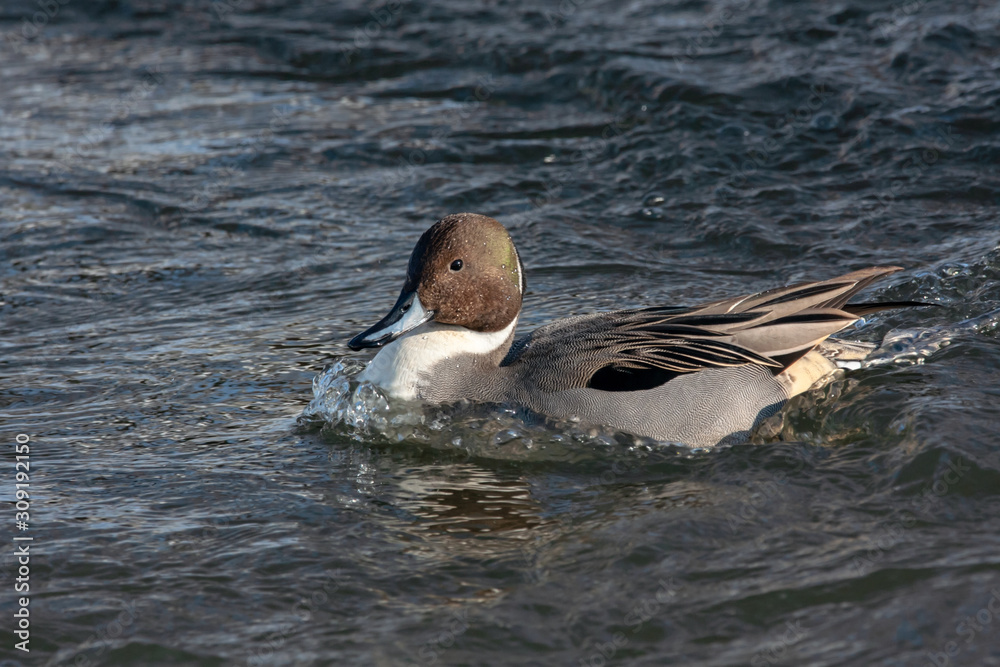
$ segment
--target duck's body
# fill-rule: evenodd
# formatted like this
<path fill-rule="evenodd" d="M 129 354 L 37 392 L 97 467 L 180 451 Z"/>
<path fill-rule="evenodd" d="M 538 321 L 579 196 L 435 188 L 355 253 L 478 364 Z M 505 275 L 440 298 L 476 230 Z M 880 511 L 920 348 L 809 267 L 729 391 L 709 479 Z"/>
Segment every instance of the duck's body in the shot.
<path fill-rule="evenodd" d="M 553 322 L 514 342 L 514 332 L 524 287 L 523 269 L 506 231 L 497 221 L 470 213 L 446 217 L 423 235 L 411 258 L 405 287 L 389 316 L 351 341 L 352 348 L 384 346 L 358 378 L 380 386 L 390 397 L 445 403 L 465 399 L 482 402 L 515 403 L 554 417 L 573 417 L 644 436 L 702 446 L 745 441 L 756 426 L 790 399 L 836 369 L 834 357 L 857 359 L 871 349 L 862 345 L 839 345 L 825 340 L 866 313 L 907 303 L 847 305 L 848 299 L 873 281 L 900 268 L 875 266 L 828 280 L 802 284 L 689 308 L 653 308 L 586 315 Z"/>

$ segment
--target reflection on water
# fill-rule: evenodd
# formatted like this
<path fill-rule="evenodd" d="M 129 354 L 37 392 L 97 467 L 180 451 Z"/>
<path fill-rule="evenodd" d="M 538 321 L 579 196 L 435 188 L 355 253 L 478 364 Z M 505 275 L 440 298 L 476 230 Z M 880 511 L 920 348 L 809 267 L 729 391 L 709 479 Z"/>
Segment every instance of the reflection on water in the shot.
<path fill-rule="evenodd" d="M 430 466 L 408 471 L 408 477 L 399 481 L 398 507 L 414 516 L 414 529 L 427 533 L 456 535 L 489 533 L 495 536 L 529 530 L 540 523 L 540 506 L 531 499 L 529 487 L 521 480 L 498 480 L 490 471 L 471 465 L 446 467 Z"/>

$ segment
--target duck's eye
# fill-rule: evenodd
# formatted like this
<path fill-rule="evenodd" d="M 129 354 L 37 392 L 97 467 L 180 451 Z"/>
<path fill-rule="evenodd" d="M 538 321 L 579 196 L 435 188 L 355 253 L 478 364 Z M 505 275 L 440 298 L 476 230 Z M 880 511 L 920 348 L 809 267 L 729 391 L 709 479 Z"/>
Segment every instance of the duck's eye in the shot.
<path fill-rule="evenodd" d="M 460 259 L 456 259 L 451 263 L 450 268 L 451 271 L 458 271 L 462 269 L 463 265 L 463 261 Z"/>

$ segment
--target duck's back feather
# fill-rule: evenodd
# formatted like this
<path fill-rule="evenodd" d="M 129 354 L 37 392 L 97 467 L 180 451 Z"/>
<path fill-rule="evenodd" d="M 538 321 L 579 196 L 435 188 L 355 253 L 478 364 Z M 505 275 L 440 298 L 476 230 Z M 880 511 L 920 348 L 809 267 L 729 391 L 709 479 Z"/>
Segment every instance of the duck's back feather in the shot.
<path fill-rule="evenodd" d="M 899 271 L 900 267 L 872 267 L 827 280 L 794 285 L 751 295 L 718 301 L 693 308 L 662 307 L 601 313 L 566 319 L 543 327 L 515 343 L 502 364 L 542 391 L 551 392 L 587 388 L 602 391 L 646 391 L 682 376 L 707 370 L 751 365 L 765 368 L 779 376 L 828 337 L 855 322 L 859 315 L 887 308 L 915 305 L 911 302 L 864 303 L 853 307 L 846 302 L 875 279 Z"/>

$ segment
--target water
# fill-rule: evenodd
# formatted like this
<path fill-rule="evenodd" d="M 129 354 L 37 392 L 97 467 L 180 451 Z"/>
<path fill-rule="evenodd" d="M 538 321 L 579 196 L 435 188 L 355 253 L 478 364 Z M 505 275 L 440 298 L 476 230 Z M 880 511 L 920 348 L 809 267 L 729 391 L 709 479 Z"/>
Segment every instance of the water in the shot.
<path fill-rule="evenodd" d="M 59 2 L 23 43 L 17 36 L 41 5 L 8 0 L 0 4 L 0 282 L 0 414 L 7 468 L 2 497 L 14 503 L 14 438 L 30 436 L 30 526 L 16 535 L 30 537 L 30 655 L 13 649 L 15 541 L 3 546 L 3 665 L 999 665 L 1000 519 L 999 175 L 1000 11 L 995 3 L 573 2 L 519 3 L 107 2 Z M 460 210 L 494 215 L 510 228 L 528 272 L 523 331 L 558 317 L 626 306 L 693 303 L 882 263 L 905 266 L 872 294 L 939 304 L 875 316 L 852 335 L 891 342 L 869 366 L 795 401 L 750 445 L 705 452 L 508 412 L 384 406 L 371 392 L 337 402 L 366 354 L 347 351 L 346 340 L 382 316 L 395 298 L 412 244 L 436 218 Z M 344 417 L 336 425 L 303 419 L 317 375 Z"/>

